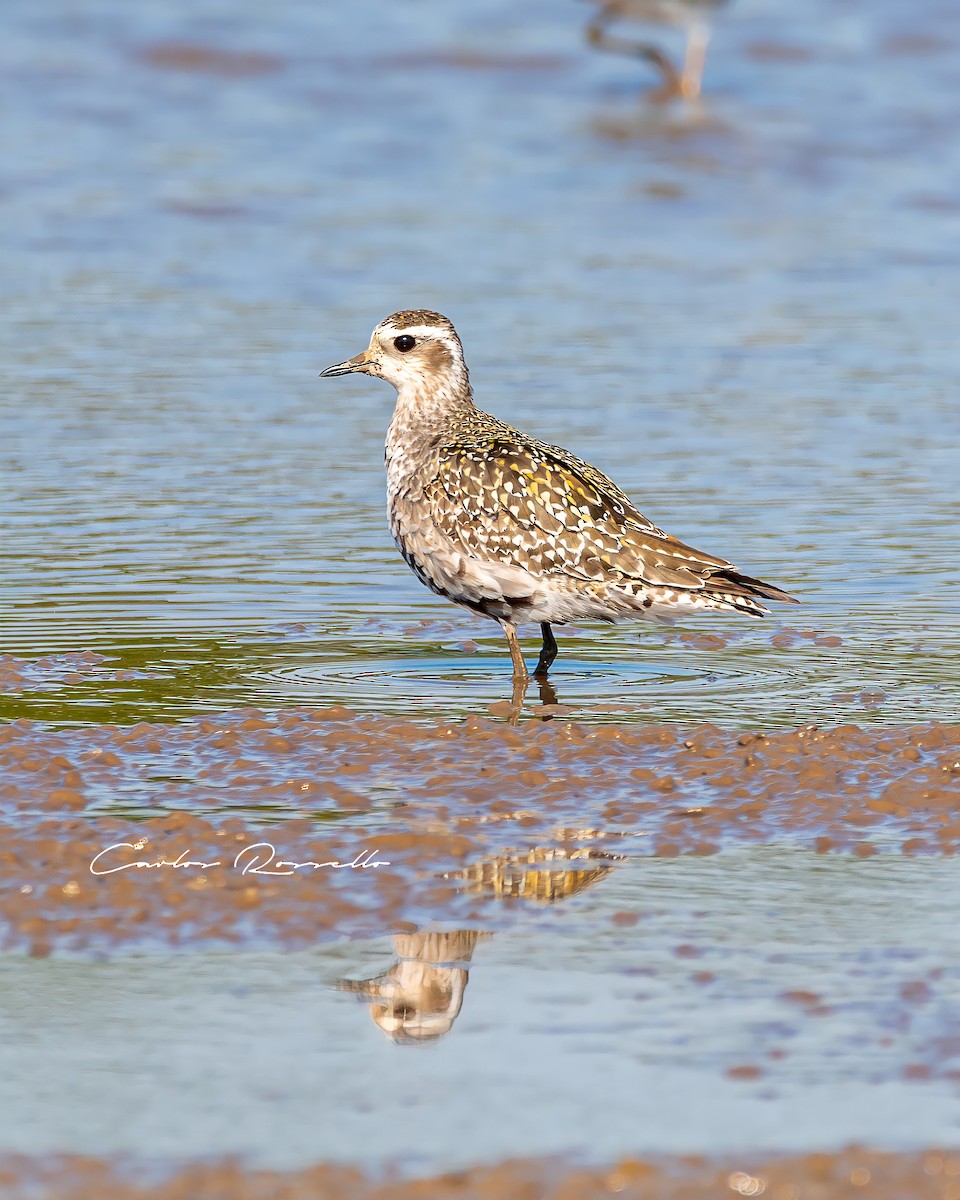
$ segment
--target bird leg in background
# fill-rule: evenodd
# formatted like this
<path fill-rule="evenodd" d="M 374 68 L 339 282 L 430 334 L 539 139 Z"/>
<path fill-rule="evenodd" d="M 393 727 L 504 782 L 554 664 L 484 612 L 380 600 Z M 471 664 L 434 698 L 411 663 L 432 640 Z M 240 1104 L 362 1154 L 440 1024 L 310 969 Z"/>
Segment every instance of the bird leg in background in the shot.
<path fill-rule="evenodd" d="M 680 91 L 685 99 L 696 99 L 700 96 L 703 71 L 710 34 L 709 27 L 699 22 L 688 27 L 685 55 L 682 75 L 680 83 Z"/>
<path fill-rule="evenodd" d="M 558 653 L 558 646 L 549 623 L 543 621 L 540 625 L 543 640 L 539 659 L 533 675 L 537 678 L 545 678 Z"/>
<path fill-rule="evenodd" d="M 663 99 L 688 94 L 685 90 L 687 71 L 686 64 L 682 77 L 666 54 L 654 46 L 609 34 L 606 26 L 617 19 L 617 13 L 604 8 L 587 24 L 586 35 L 588 43 L 600 49 L 633 57 L 639 57 L 650 62 L 661 72 L 663 83 L 657 95 Z M 697 89 L 694 95 L 699 94 L 699 84 L 706 48 L 706 38 L 701 46 L 699 73 L 696 77 Z M 688 39 L 688 58 L 690 53 L 690 40 Z"/>

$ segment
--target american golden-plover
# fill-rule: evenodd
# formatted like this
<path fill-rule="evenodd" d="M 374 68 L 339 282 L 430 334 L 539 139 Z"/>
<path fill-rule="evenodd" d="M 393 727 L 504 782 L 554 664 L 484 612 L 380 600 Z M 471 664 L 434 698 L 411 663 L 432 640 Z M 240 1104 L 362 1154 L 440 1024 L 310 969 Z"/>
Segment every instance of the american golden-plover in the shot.
<path fill-rule="evenodd" d="M 713 10 L 721 6 L 726 0 L 594 0 L 597 10 L 586 27 L 586 36 L 589 43 L 602 49 L 646 59 L 659 69 L 663 77 L 662 95 L 667 97 L 679 95 L 691 100 L 699 97 L 710 31 L 709 20 Z M 679 72 L 667 55 L 657 47 L 644 42 L 636 42 L 609 32 L 610 27 L 628 22 L 677 26 L 684 30 L 686 42 L 683 66 Z"/>
<path fill-rule="evenodd" d="M 695 550 L 662 531 L 639 512 L 627 495 L 600 471 L 562 448 L 539 442 L 475 406 L 460 339 L 448 318 L 427 310 L 397 312 L 375 327 L 367 350 L 322 372 L 323 377 L 362 373 L 389 381 L 398 394 L 385 445 L 389 522 L 400 552 L 421 582 L 438 594 L 500 623 L 508 640 L 514 671 L 514 699 L 521 695 L 528 678 L 516 630 L 517 624 L 539 622 L 543 644 L 534 675 L 544 678 L 558 653 L 551 625 L 575 621 L 641 618 L 664 621 L 710 609 L 764 616 L 759 598 L 796 603 L 795 599 L 777 587 L 738 572 L 731 562 Z"/>

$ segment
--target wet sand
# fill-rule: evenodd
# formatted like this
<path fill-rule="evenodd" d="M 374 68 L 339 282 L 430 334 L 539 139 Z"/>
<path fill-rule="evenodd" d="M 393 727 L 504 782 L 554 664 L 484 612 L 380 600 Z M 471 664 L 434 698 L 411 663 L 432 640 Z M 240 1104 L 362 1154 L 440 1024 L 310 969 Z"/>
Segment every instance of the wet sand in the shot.
<path fill-rule="evenodd" d="M 641 1200 L 697 1200 L 704 1197 L 769 1197 L 773 1200 L 845 1200 L 864 1197 L 880 1200 L 956 1200 L 960 1197 L 960 1155 L 938 1149 L 900 1154 L 850 1148 L 840 1152 L 766 1158 L 743 1156 L 712 1160 L 694 1158 L 623 1160 L 601 1168 L 577 1168 L 549 1161 L 517 1161 L 411 1181 L 375 1181 L 353 1168 L 323 1164 L 293 1174 L 248 1170 L 233 1162 L 191 1166 L 158 1182 L 145 1182 L 152 1172 L 89 1158 L 66 1158 L 42 1165 L 18 1158 L 0 1162 L 0 1186 L 10 1199 L 55 1197 L 64 1200 L 195 1200 L 210 1197 L 240 1197 L 244 1200 L 318 1198 L 353 1200 L 526 1200 L 580 1200 L 617 1195 Z"/>
<path fill-rule="evenodd" d="M 960 840 L 960 726 L 933 723 L 902 728 L 814 727 L 772 733 L 651 725 L 588 725 L 562 719 L 529 720 L 514 728 L 495 717 L 423 724 L 336 709 L 244 710 L 176 725 L 105 726 L 60 730 L 21 720 L 0 729 L 0 811 L 3 943 L 41 956 L 56 948 L 109 948 L 127 943 L 242 942 L 264 937 L 297 946 L 332 935 L 377 933 L 431 920 L 474 921 L 480 911 L 463 875 L 505 855 L 586 849 L 639 856 L 707 855 L 736 846 L 774 843 L 865 858 L 877 853 L 953 855 Z"/>

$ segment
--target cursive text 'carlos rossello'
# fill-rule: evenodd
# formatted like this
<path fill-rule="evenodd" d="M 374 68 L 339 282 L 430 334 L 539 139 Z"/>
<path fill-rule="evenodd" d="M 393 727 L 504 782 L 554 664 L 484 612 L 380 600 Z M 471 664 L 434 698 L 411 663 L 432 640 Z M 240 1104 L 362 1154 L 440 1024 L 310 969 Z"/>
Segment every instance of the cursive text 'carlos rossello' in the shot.
<path fill-rule="evenodd" d="M 232 861 L 217 860 L 207 861 L 191 858 L 189 848 L 172 860 L 161 855 L 152 861 L 136 856 L 146 846 L 146 840 L 135 843 L 122 842 L 113 844 L 98 852 L 91 861 L 89 869 L 93 875 L 104 875 L 131 870 L 190 869 L 204 871 L 214 869 L 233 869 L 244 875 L 288 876 L 307 871 L 327 869 L 366 870 L 390 865 L 389 861 L 376 858 L 376 850 L 364 850 L 356 854 L 352 860 L 342 861 L 337 859 L 296 861 L 279 858 L 275 846 L 268 842 L 258 842 L 242 848 Z"/>

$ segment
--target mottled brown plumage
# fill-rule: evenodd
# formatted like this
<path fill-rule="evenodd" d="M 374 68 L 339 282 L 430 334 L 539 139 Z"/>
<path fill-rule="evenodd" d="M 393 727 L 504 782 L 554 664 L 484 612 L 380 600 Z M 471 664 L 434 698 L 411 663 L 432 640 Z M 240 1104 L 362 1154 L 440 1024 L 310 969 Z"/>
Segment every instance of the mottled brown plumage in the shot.
<path fill-rule="evenodd" d="M 510 644 L 516 682 L 525 682 L 526 673 L 516 637 L 515 624 L 536 620 L 542 626 L 543 646 L 536 674 L 545 675 L 557 654 L 551 624 L 581 619 L 617 620 L 630 617 L 663 620 L 707 609 L 737 611 L 760 617 L 766 612 L 759 598 L 796 602 L 781 589 L 738 572 L 731 562 L 689 547 L 652 524 L 605 474 L 562 448 L 537 441 L 475 406 L 459 339 L 448 319 L 422 309 L 395 314 L 376 327 L 368 351 L 323 373 L 335 375 L 358 371 L 387 379 L 397 388 L 398 398 L 386 445 L 389 521 L 399 549 L 420 580 L 437 593 L 501 623 Z"/>
<path fill-rule="evenodd" d="M 438 457 L 436 476 L 423 491 L 440 527 L 470 553 L 517 563 L 540 574 L 559 573 L 572 579 L 691 589 L 738 599 L 752 614 L 765 611 L 751 598 L 758 595 L 776 599 L 787 598 L 780 590 L 738 575 L 730 562 L 693 549 L 662 531 L 639 512 L 622 490 L 600 471 L 562 448 L 539 442 L 478 409 L 458 424 L 454 439 L 444 445 Z"/>

